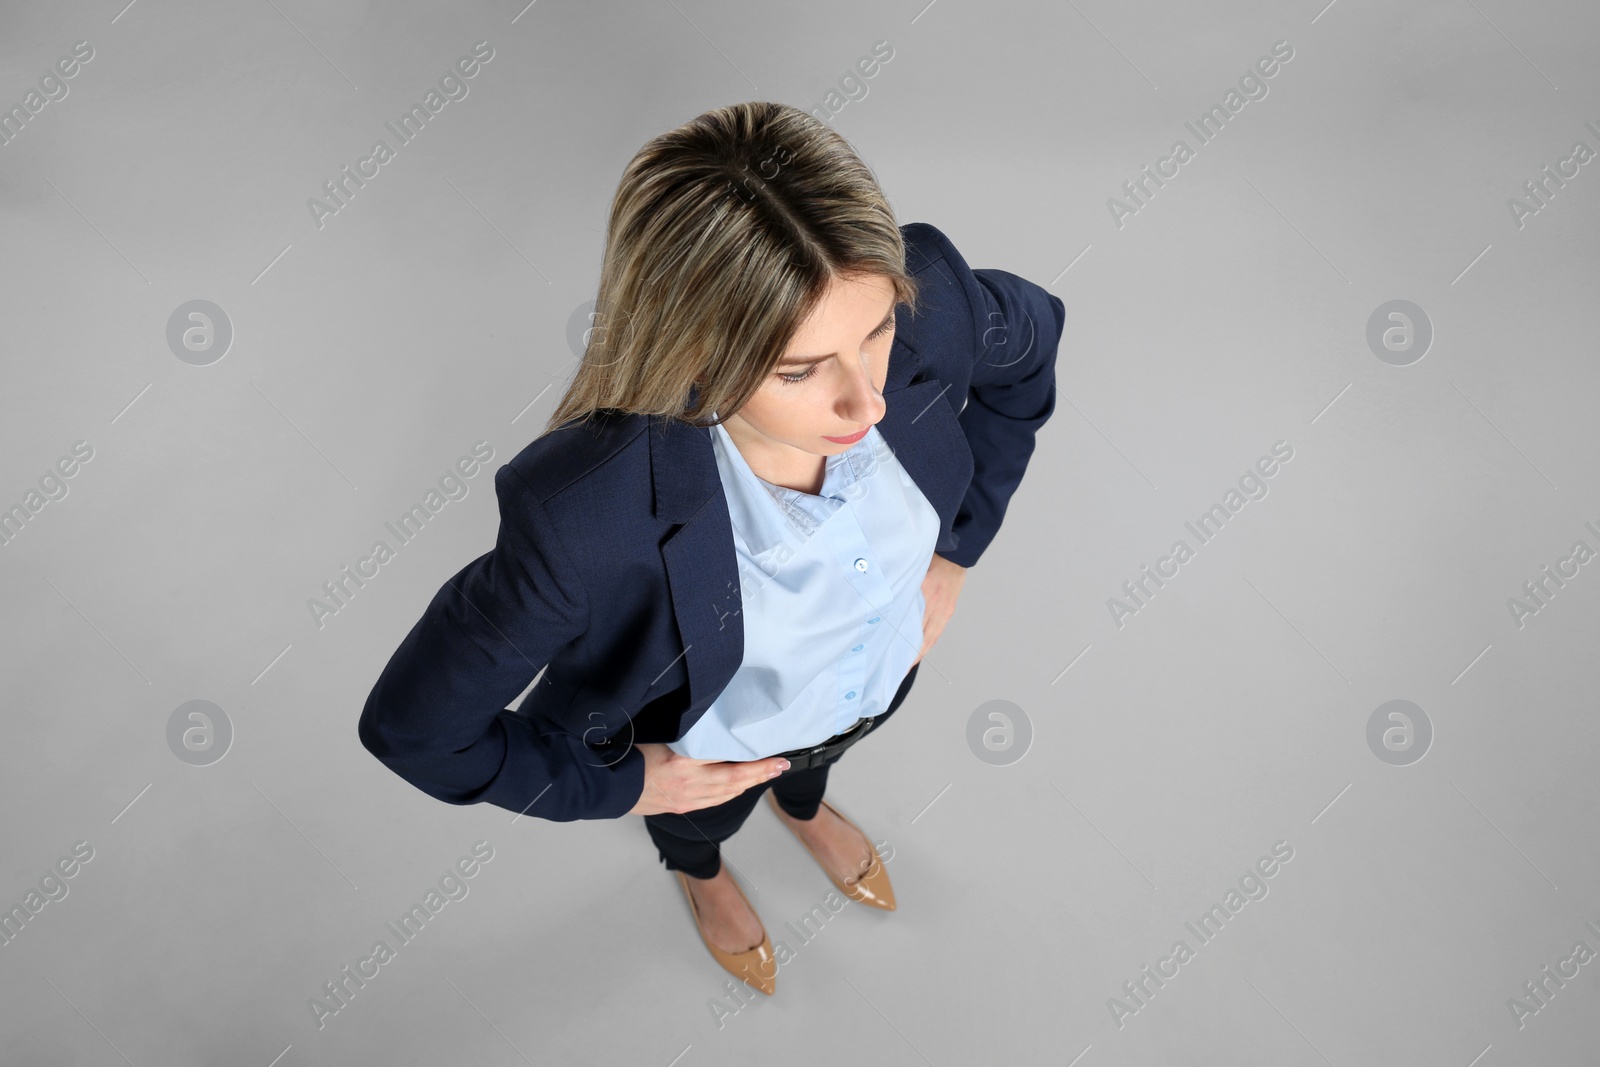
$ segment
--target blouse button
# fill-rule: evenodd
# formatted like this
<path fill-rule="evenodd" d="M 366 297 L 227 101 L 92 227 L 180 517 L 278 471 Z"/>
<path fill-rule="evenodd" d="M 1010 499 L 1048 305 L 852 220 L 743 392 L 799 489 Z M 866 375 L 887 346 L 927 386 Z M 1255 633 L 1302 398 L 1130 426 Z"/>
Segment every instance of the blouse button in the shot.
<path fill-rule="evenodd" d="M 864 648 L 864 644 L 858 644 L 852 648 L 851 652 L 859 652 Z"/>
<path fill-rule="evenodd" d="M 875 624 L 880 621 L 880 617 L 874 617 L 868 620 L 868 624 Z"/>
<path fill-rule="evenodd" d="M 847 699 L 853 699 L 856 695 L 856 691 L 850 691 L 845 695 Z"/>
<path fill-rule="evenodd" d="M 863 558 L 857 558 L 854 562 L 854 568 L 860 572 L 866 572 L 868 569 L 868 562 Z"/>

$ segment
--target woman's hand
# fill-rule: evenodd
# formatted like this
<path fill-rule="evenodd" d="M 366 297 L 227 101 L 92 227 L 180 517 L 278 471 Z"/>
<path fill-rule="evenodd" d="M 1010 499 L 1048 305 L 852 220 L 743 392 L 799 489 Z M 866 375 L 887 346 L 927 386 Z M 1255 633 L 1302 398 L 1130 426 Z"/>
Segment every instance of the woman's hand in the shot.
<path fill-rule="evenodd" d="M 946 624 L 953 615 L 968 569 L 936 554 L 932 558 L 922 586 L 925 603 L 923 626 L 923 645 L 913 666 L 917 664 L 938 640 Z"/>
<path fill-rule="evenodd" d="M 645 776 L 640 798 L 627 814 L 647 815 L 669 813 L 683 813 L 721 804 L 776 775 L 788 766 L 788 761 L 778 756 L 749 761 L 724 761 L 697 759 L 680 755 L 663 743 L 640 743 L 635 746 L 645 757 Z"/>

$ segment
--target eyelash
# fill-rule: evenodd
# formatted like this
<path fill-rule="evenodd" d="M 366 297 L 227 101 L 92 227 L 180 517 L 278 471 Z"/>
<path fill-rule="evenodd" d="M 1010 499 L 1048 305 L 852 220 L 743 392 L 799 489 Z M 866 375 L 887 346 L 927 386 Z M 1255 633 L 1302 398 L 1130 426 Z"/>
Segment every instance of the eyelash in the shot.
<path fill-rule="evenodd" d="M 814 375 L 820 363 L 814 363 L 802 374 L 795 376 L 780 373 L 777 376 L 783 384 L 800 384 Z M 869 340 L 879 338 L 890 332 L 897 323 L 892 320 L 869 336 Z"/>

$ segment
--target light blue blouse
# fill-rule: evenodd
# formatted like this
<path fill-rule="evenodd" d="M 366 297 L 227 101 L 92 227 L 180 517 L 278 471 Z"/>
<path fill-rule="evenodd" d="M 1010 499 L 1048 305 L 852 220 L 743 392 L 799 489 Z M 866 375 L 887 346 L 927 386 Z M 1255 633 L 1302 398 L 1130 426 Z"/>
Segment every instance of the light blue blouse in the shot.
<path fill-rule="evenodd" d="M 755 475 L 723 426 L 710 427 L 719 472 L 729 510 L 739 565 L 745 657 L 726 687 L 684 736 L 668 745 L 673 751 L 692 758 L 746 761 L 816 744 L 852 727 L 858 719 L 885 711 L 922 647 L 925 603 L 921 588 L 938 538 L 938 515 L 874 426 L 848 451 L 827 458 L 820 496 L 778 486 Z"/>

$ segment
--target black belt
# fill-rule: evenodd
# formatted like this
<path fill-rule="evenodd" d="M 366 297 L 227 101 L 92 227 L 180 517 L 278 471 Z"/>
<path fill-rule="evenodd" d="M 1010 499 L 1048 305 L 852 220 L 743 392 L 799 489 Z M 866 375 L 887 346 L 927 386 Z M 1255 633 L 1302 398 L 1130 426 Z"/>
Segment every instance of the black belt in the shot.
<path fill-rule="evenodd" d="M 789 771 L 804 770 L 821 765 L 844 751 L 866 734 L 877 716 L 869 716 L 858 720 L 851 728 L 817 745 L 775 754 L 790 761 Z"/>

